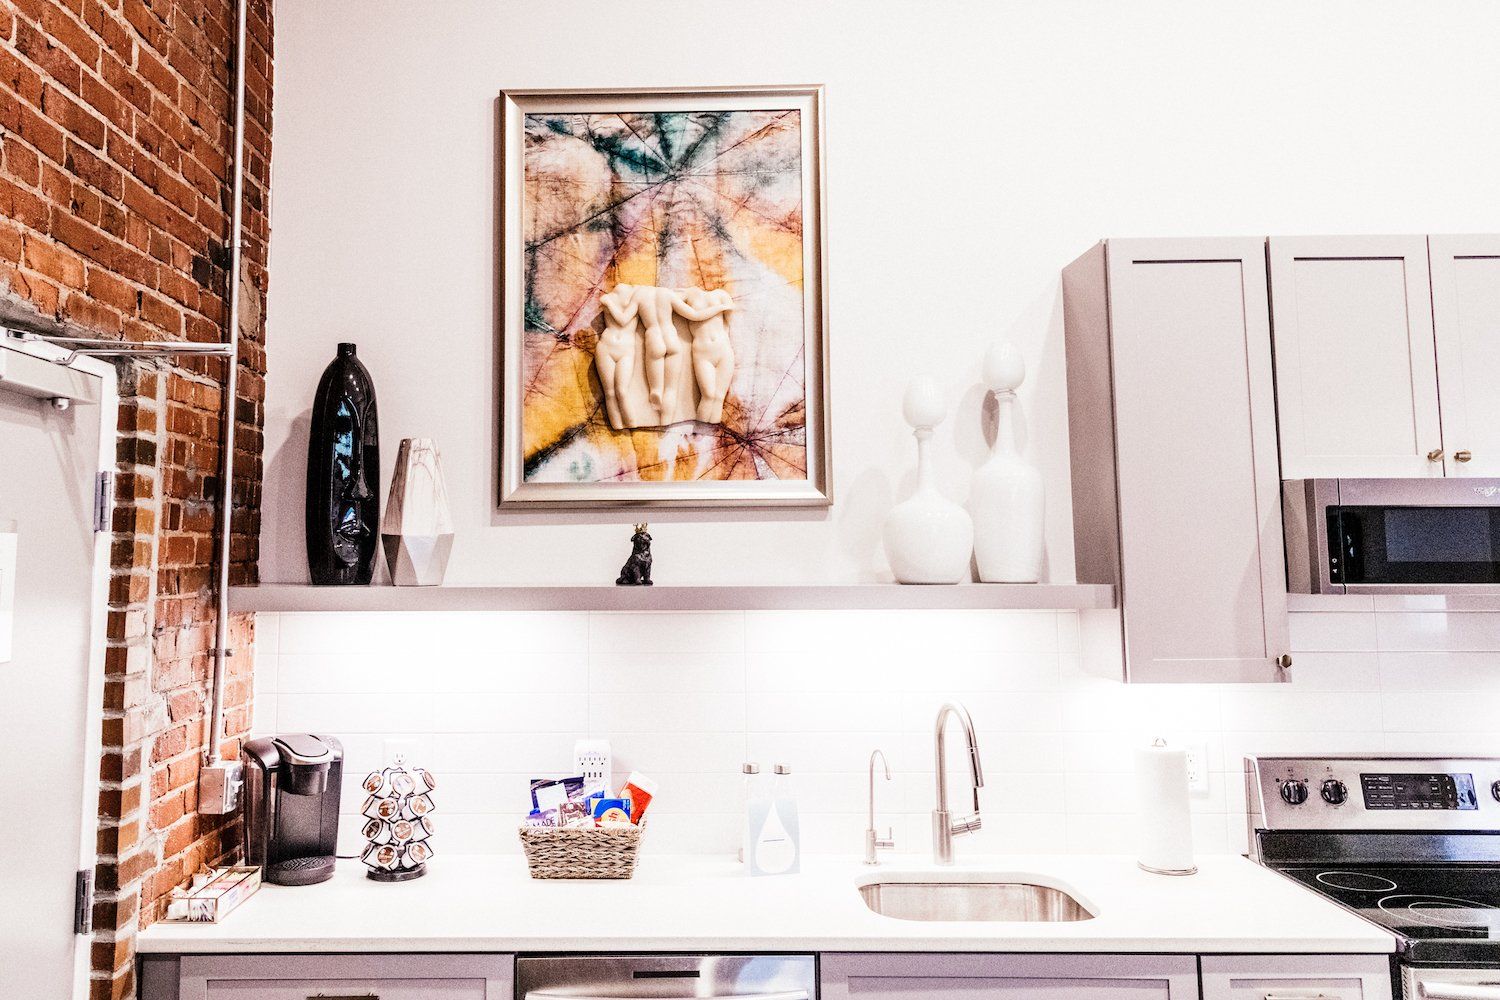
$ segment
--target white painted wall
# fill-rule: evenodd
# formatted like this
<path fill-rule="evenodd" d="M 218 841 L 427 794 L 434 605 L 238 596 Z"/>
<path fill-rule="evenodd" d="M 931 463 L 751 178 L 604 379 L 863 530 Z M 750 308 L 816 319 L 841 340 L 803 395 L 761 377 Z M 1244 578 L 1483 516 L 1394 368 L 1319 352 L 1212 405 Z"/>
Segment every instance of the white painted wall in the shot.
<path fill-rule="evenodd" d="M 896 779 L 876 787 L 881 823 L 892 825 L 903 851 L 928 851 L 934 794 L 932 722 L 942 701 L 960 699 L 973 713 L 987 784 L 981 796 L 986 830 L 959 843 L 958 852 L 1129 852 L 1135 816 L 1131 749 L 1158 737 L 1205 746 L 1211 787 L 1191 800 L 1196 848 L 1205 854 L 1245 849 L 1241 757 L 1256 753 L 1432 753 L 1495 755 L 1500 741 L 1500 613 L 1376 612 L 1369 598 L 1349 602 L 1360 611 L 1293 613 L 1294 683 L 1277 685 L 1123 685 L 1080 669 L 1076 613 L 1032 612 L 260 615 L 257 622 L 256 728 L 262 732 L 329 731 L 343 737 L 348 756 L 341 828 L 346 854 L 358 847 L 360 778 L 381 763 L 387 739 L 415 740 L 415 754 L 438 776 L 437 850 L 449 853 L 516 853 L 515 826 L 529 806 L 528 778 L 569 771 L 575 737 L 611 739 L 618 779 L 634 768 L 660 780 L 648 851 L 728 854 L 736 843 L 741 761 L 792 765 L 808 851 L 851 855 L 862 849 L 868 754 L 878 746 L 888 754 Z M 950 737 L 950 790 L 968 788 L 963 755 Z"/>
<path fill-rule="evenodd" d="M 939 376 L 959 408 L 939 433 L 937 461 L 947 492 L 960 499 L 983 452 L 977 362 L 993 337 L 1008 335 L 1021 346 L 1034 376 L 1021 393 L 1030 417 L 1030 450 L 1051 488 L 1048 529 L 1053 579 L 1072 579 L 1059 269 L 1101 236 L 1364 232 L 1500 231 L 1494 174 L 1500 148 L 1493 82 L 1500 7 L 1491 3 L 1262 2 L 841 2 L 749 0 L 740 3 L 449 0 L 427 5 L 326 0 L 279 5 L 262 579 L 304 580 L 302 509 L 308 402 L 337 341 L 355 340 L 379 387 L 386 484 L 399 439 L 430 435 L 441 446 L 459 532 L 450 581 L 604 582 L 626 555 L 629 515 L 496 513 L 496 94 L 505 87 L 821 82 L 828 84 L 829 248 L 836 507 L 825 513 L 652 514 L 661 582 L 861 580 L 885 575 L 879 521 L 908 486 L 912 454 L 898 399 L 914 369 Z"/>

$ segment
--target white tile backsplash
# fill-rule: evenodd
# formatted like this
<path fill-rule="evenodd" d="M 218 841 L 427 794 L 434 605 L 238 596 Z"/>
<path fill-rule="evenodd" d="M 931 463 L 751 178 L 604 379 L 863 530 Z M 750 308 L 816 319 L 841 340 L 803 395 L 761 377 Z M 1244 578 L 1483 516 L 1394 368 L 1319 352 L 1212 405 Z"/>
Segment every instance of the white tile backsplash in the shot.
<path fill-rule="evenodd" d="M 454 853 L 517 851 L 514 824 L 527 804 L 527 778 L 570 772 L 574 738 L 593 735 L 611 740 L 618 779 L 631 769 L 650 773 L 662 784 L 650 837 L 654 851 L 731 852 L 739 840 L 742 761 L 791 764 L 808 851 L 856 852 L 863 842 L 867 759 L 875 746 L 887 752 L 894 778 L 876 782 L 878 818 L 906 849 L 925 849 L 932 798 L 932 722 L 938 705 L 952 699 L 966 704 L 978 729 L 987 783 L 981 794 L 986 829 L 962 845 L 971 851 L 1129 851 L 1133 832 L 1131 750 L 1157 736 L 1206 748 L 1210 791 L 1192 799 L 1195 843 L 1204 852 L 1244 849 L 1240 760 L 1247 753 L 1384 752 L 1495 753 L 1500 733 L 1500 612 L 1351 610 L 1292 614 L 1292 685 L 1125 685 L 1081 669 L 1078 616 L 1068 612 L 866 612 L 261 614 L 256 628 L 256 732 L 315 730 L 342 736 L 349 762 L 345 814 L 359 810 L 358 778 L 383 762 L 387 736 L 416 737 L 437 777 L 441 847 Z M 950 786 L 963 795 L 968 781 L 955 728 L 951 741 Z M 345 848 L 353 848 L 359 824 L 344 823 Z"/>

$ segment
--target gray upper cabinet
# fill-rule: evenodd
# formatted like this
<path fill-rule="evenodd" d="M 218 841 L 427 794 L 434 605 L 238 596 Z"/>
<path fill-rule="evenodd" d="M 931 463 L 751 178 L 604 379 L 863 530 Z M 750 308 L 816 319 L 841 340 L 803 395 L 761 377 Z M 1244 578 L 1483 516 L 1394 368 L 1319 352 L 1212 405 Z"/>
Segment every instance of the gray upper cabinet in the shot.
<path fill-rule="evenodd" d="M 1446 470 L 1425 236 L 1347 236 L 1343 237 L 1273 237 L 1268 242 L 1282 472 L 1285 479 L 1441 476 Z"/>
<path fill-rule="evenodd" d="M 1433 236 L 1429 238 L 1433 322 L 1436 337 L 1439 398 L 1447 475 L 1500 477 L 1500 235 L 1473 235 L 1469 236 Z"/>
<path fill-rule="evenodd" d="M 862 954 L 823 954 L 820 967 L 822 1000 L 949 1000 L 956 997 L 1014 1000 L 1199 1000 L 1195 956 L 1146 955 Z"/>
<path fill-rule="evenodd" d="M 1282 471 L 1285 479 L 1459 476 L 1500 477 L 1500 235 L 1461 236 L 1370 236 L 1270 238 L 1268 245 Z"/>
<path fill-rule="evenodd" d="M 1126 678 L 1135 681 L 1227 682 L 1278 681 L 1288 676 L 1278 661 L 1287 653 L 1287 619 L 1264 239 L 1111 240 L 1097 246 L 1063 271 L 1076 562 L 1079 582 L 1117 584 L 1121 611 L 1085 614 L 1086 642 L 1123 646 Z"/>

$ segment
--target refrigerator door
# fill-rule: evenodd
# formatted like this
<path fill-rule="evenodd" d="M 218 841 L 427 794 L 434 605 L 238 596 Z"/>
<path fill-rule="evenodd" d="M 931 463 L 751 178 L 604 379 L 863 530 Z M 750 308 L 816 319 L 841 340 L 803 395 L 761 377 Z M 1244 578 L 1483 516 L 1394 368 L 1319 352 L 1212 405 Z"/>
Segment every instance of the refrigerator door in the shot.
<path fill-rule="evenodd" d="M 13 811 L 28 833 L 0 838 L 0 882 L 11 905 L 0 907 L 0 939 L 6 943 L 7 959 L 0 962 L 0 996 L 79 997 L 87 994 L 89 938 L 80 934 L 78 872 L 92 873 L 97 822 L 103 679 L 103 624 L 109 532 L 95 533 L 96 487 L 104 459 L 101 443 L 104 410 L 114 417 L 112 378 L 61 368 L 62 381 L 92 380 L 64 406 L 10 378 L 0 379 L 0 639 L 0 760 Z M 22 355 L 29 365 L 57 366 Z M 0 344 L 0 357 L 13 352 Z M 25 365 L 9 365 L 12 374 Z"/>

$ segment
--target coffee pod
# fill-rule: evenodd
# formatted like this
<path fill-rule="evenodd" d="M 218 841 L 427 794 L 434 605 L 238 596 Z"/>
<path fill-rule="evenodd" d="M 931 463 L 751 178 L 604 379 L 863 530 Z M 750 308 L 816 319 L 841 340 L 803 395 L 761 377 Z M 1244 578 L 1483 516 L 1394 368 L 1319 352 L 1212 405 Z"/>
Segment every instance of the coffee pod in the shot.
<path fill-rule="evenodd" d="M 415 791 L 416 783 L 412 775 L 405 771 L 397 771 L 391 775 L 392 788 L 397 795 L 405 796 Z"/>
<path fill-rule="evenodd" d="M 424 842 L 414 842 L 406 846 L 406 858 L 415 866 L 423 864 L 434 854 L 433 850 Z"/>
<path fill-rule="evenodd" d="M 412 840 L 417 828 L 416 823 L 410 820 L 398 819 L 389 825 L 390 833 L 393 840 L 398 843 L 403 843 Z"/>
<path fill-rule="evenodd" d="M 370 772 L 363 781 L 362 786 L 365 791 L 372 794 L 379 793 L 383 788 L 385 781 L 381 772 Z"/>
<path fill-rule="evenodd" d="M 388 843 L 392 840 L 393 833 L 391 824 L 376 818 L 368 819 L 362 830 L 362 835 L 367 841 L 377 845 Z"/>
<path fill-rule="evenodd" d="M 391 843 L 382 845 L 375 845 L 373 857 L 374 864 L 379 868 L 389 870 L 397 867 L 401 857 L 400 849 Z"/>
<path fill-rule="evenodd" d="M 434 805 L 430 797 L 426 794 L 410 797 L 405 804 L 406 810 L 412 818 L 420 818 L 433 811 Z"/>

